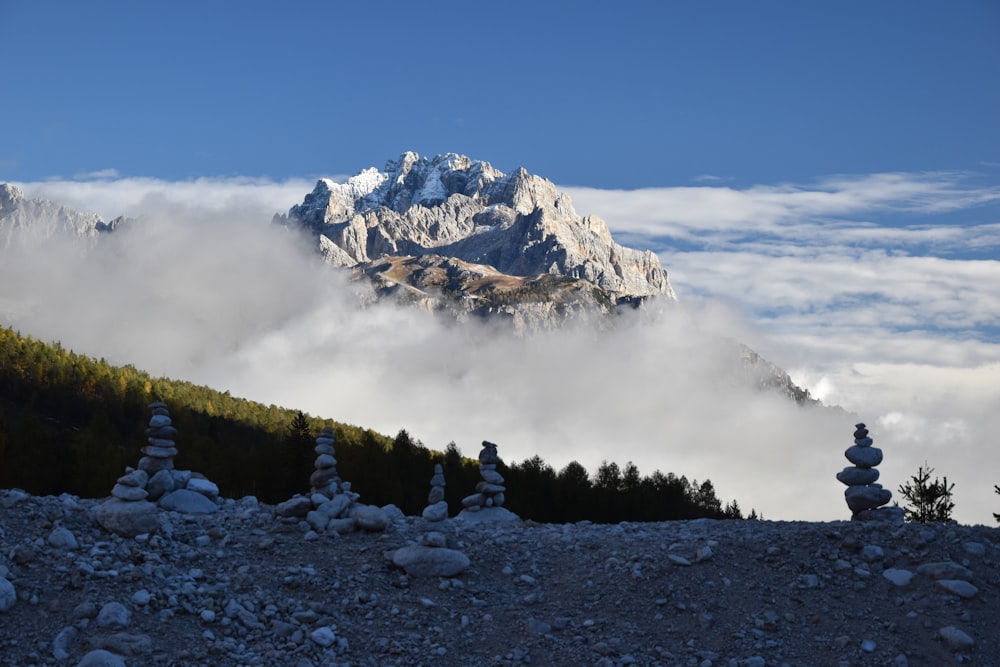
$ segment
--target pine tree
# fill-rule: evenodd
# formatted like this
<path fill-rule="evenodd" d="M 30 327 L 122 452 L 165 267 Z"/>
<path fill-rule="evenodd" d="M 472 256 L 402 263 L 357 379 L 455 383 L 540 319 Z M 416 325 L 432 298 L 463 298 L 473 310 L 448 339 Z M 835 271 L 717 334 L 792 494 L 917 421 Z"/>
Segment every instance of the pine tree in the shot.
<path fill-rule="evenodd" d="M 931 482 L 931 476 L 934 471 L 926 463 L 918 469 L 918 473 L 911 477 L 912 482 L 900 486 L 899 491 L 909 504 L 904 509 L 904 513 L 907 520 L 923 523 L 932 522 L 945 522 L 950 520 L 954 504 L 952 500 L 952 492 L 954 484 L 949 485 L 946 476 L 942 481 L 936 478 Z"/>

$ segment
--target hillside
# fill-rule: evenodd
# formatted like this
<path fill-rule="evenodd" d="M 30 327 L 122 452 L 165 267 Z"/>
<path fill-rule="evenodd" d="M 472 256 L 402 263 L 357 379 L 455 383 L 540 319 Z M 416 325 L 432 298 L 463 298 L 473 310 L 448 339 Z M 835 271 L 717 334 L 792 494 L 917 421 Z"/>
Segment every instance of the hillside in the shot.
<path fill-rule="evenodd" d="M 394 567 L 385 555 L 417 538 L 424 531 L 419 519 L 398 517 L 384 532 L 310 538 L 298 526 L 277 520 L 271 507 L 250 498 L 227 501 L 218 513 L 202 516 L 162 512 L 160 533 L 128 540 L 101 531 L 88 516 L 95 502 L 68 496 L 42 498 L 0 490 L 0 664 L 214 666 L 220 665 L 371 666 L 569 665 L 725 666 L 834 665 L 934 667 L 947 664 L 996 665 L 999 660 L 1000 538 L 997 528 L 908 524 L 897 527 L 861 522 L 811 523 L 696 521 L 613 525 L 449 522 L 443 530 L 450 544 L 467 555 L 472 565 L 457 577 L 413 577 Z M 107 651 L 102 662 L 82 659 L 93 650 Z"/>

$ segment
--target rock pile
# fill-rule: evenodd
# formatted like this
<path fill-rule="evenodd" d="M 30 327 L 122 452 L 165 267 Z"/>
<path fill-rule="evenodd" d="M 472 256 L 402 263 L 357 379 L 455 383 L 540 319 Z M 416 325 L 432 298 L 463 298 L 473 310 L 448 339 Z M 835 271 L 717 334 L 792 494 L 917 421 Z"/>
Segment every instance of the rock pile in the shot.
<path fill-rule="evenodd" d="M 178 430 L 173 426 L 166 404 L 161 401 L 149 404 L 152 414 L 146 432 L 148 445 L 142 449 L 143 456 L 139 461 L 137 469 L 127 468 L 126 474 L 118 478 L 109 499 L 95 509 L 95 519 L 106 529 L 119 535 L 130 536 L 155 532 L 160 525 L 156 507 L 188 514 L 202 514 L 214 512 L 218 506 L 219 487 L 201 475 L 185 470 L 175 470 L 173 458 L 178 452 L 174 442 Z"/>
<path fill-rule="evenodd" d="M 385 529 L 393 518 L 403 514 L 394 508 L 380 508 L 359 503 L 360 495 L 351 490 L 351 483 L 341 480 L 336 469 L 335 446 L 335 435 L 332 427 L 326 426 L 316 439 L 314 469 L 310 477 L 311 492 L 308 496 L 299 494 L 275 507 L 275 514 L 281 519 L 293 522 L 304 521 L 303 527 L 309 539 L 315 539 L 321 534 L 343 534 L 359 528 L 369 531 L 380 531 Z"/>
<path fill-rule="evenodd" d="M 882 507 L 892 498 L 892 492 L 876 482 L 879 477 L 879 472 L 875 467 L 882 462 L 883 456 L 881 449 L 875 447 L 864 422 L 855 425 L 854 440 L 855 444 L 845 451 L 845 456 L 854 466 L 845 468 L 836 475 L 837 479 L 847 486 L 845 498 L 854 520 L 878 520 L 894 522 L 902 522 L 904 514 L 900 507 Z"/>
<path fill-rule="evenodd" d="M 448 523 L 448 506 L 444 498 L 445 481 L 441 464 L 435 464 L 427 506 L 422 513 L 425 531 L 415 543 L 401 548 L 391 554 L 392 562 L 412 576 L 420 577 L 427 576 L 453 577 L 465 571 L 470 565 L 470 559 L 459 550 L 449 547 L 447 535 L 443 532 Z"/>
<path fill-rule="evenodd" d="M 506 488 L 504 479 L 496 469 L 499 461 L 496 444 L 483 440 L 481 451 L 479 455 L 481 480 L 475 487 L 476 492 L 462 499 L 463 509 L 458 518 L 468 519 L 477 514 L 482 513 L 477 519 L 502 520 L 520 520 L 517 516 L 502 507 L 505 501 Z"/>

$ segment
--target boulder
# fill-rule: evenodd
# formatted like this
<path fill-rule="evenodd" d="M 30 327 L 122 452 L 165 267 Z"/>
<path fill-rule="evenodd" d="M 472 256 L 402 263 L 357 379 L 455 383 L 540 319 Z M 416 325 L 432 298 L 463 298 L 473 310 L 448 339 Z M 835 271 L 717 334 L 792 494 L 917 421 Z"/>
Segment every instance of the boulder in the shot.
<path fill-rule="evenodd" d="M 469 559 L 463 552 L 447 548 L 439 548 L 417 545 L 411 545 L 396 550 L 392 556 L 392 562 L 398 567 L 402 568 L 408 575 L 416 577 L 450 577 L 458 575 L 467 569 L 471 563 Z"/>
<path fill-rule="evenodd" d="M 124 501 L 117 498 L 110 498 L 96 507 L 94 511 L 94 517 L 99 524 L 107 530 L 124 537 L 132 537 L 142 534 L 155 532 L 159 527 L 159 518 L 156 504 L 146 501 Z"/>
<path fill-rule="evenodd" d="M 389 523 L 389 517 L 380 507 L 367 505 L 356 505 L 351 514 L 359 528 L 371 532 L 379 532 L 385 530 Z"/>
<path fill-rule="evenodd" d="M 160 497 L 158 502 L 160 507 L 166 510 L 174 511 L 185 514 L 205 514 L 217 511 L 218 507 L 215 503 L 204 495 L 188 489 L 176 489 Z"/>

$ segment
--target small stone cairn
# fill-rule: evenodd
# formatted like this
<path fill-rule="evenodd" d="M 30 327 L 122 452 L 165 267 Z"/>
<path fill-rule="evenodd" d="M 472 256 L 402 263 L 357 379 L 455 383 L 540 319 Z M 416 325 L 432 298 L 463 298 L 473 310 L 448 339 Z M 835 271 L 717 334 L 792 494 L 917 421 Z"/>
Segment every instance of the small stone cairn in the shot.
<path fill-rule="evenodd" d="M 462 499 L 463 509 L 458 518 L 469 519 L 478 514 L 477 519 L 484 520 L 519 520 L 518 516 L 503 508 L 506 489 L 504 478 L 496 470 L 499 459 L 497 452 L 497 445 L 487 441 L 483 441 L 481 451 L 479 455 L 480 466 L 479 471 L 482 479 L 475 487 L 476 492 Z"/>
<path fill-rule="evenodd" d="M 153 532 L 159 527 L 157 508 L 191 514 L 213 513 L 217 508 L 219 488 L 200 474 L 174 469 L 173 457 L 178 453 L 175 443 L 177 429 L 173 426 L 166 404 L 160 401 L 149 404 L 152 414 L 146 433 L 148 445 L 142 449 L 143 457 L 139 459 L 138 468 L 127 468 L 125 475 L 119 477 L 111 493 L 111 498 L 96 508 L 95 517 L 104 528 L 119 535 L 130 536 Z"/>
<path fill-rule="evenodd" d="M 903 522 L 903 510 L 898 507 L 881 507 L 890 501 L 893 493 L 876 482 L 879 477 L 879 472 L 875 467 L 882 462 L 883 457 L 882 450 L 873 446 L 873 442 L 865 423 L 855 424 L 854 440 L 855 444 L 845 451 L 845 456 L 854 466 L 845 468 L 836 475 L 837 479 L 847 486 L 845 498 L 849 508 L 852 512 L 852 520 L 876 520 L 894 522 Z"/>
<path fill-rule="evenodd" d="M 369 531 L 380 531 L 385 529 L 394 517 L 392 511 L 359 503 L 360 495 L 351 490 L 351 483 L 341 480 L 336 469 L 335 446 L 335 435 L 332 427 L 326 426 L 316 439 L 314 469 L 310 477 L 311 492 L 308 496 L 299 494 L 277 506 L 274 511 L 278 517 L 285 520 L 305 522 L 303 527 L 310 537 L 317 537 L 324 532 L 328 534 L 343 534 L 359 528 Z"/>
<path fill-rule="evenodd" d="M 428 504 L 422 512 L 422 517 L 425 522 L 425 530 L 415 543 L 398 549 L 390 555 L 392 562 L 412 576 L 428 576 L 453 577 L 465 571 L 470 566 L 470 560 L 465 554 L 455 548 L 449 548 L 447 536 L 443 531 L 448 525 L 448 506 L 444 498 L 445 481 L 441 464 L 435 464 L 434 473 L 431 479 L 431 490 L 428 496 Z"/>

